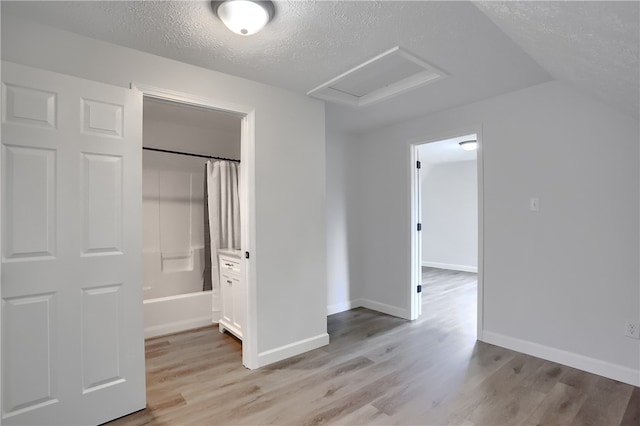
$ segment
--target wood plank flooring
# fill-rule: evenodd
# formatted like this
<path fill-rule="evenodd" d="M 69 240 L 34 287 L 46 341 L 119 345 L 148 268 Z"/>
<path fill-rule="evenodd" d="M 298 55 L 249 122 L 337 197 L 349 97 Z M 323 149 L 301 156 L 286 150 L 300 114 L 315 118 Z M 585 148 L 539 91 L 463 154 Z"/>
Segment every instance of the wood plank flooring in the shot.
<path fill-rule="evenodd" d="M 254 371 L 241 367 L 241 342 L 210 327 L 146 341 L 148 408 L 110 423 L 115 426 L 150 425 L 246 425 L 261 424 L 294 425 L 519 425 L 565 424 L 570 425 L 640 425 L 640 389 L 625 384 L 491 345 L 475 341 L 476 274 L 424 268 L 423 315 L 419 321 L 410 322 L 361 308 L 330 316 L 328 322 L 331 345 Z"/>

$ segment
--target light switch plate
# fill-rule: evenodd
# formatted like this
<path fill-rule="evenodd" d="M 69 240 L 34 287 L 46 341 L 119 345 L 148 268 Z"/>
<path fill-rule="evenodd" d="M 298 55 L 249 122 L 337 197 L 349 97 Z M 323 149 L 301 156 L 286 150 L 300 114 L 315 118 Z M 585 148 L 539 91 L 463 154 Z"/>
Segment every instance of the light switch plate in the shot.
<path fill-rule="evenodd" d="M 626 325 L 625 330 L 625 334 L 626 336 L 631 338 L 640 339 L 640 322 L 628 322 Z"/>
<path fill-rule="evenodd" d="M 539 198 L 535 197 L 534 198 L 530 198 L 530 211 L 534 212 L 538 212 L 539 210 Z"/>

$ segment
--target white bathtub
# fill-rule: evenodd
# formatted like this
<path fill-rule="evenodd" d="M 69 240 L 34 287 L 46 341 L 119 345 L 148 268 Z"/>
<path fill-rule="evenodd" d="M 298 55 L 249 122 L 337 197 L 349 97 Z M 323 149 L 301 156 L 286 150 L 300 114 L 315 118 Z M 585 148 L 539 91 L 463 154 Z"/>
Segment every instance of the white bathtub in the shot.
<path fill-rule="evenodd" d="M 212 312 L 212 291 L 205 291 L 194 293 L 144 300 L 143 304 L 144 310 L 144 332 L 145 338 L 149 338 L 184 331 L 209 325 L 219 320 L 219 312 Z"/>

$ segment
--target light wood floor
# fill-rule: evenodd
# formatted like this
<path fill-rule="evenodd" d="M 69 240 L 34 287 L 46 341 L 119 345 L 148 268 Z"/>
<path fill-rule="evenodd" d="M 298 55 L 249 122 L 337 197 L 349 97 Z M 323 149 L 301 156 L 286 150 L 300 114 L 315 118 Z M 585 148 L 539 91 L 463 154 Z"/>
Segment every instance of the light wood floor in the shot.
<path fill-rule="evenodd" d="M 251 372 L 241 367 L 241 346 L 238 341 L 212 327 L 150 340 L 146 342 L 148 408 L 111 423 L 117 425 L 242 425 L 257 424 L 302 425 L 338 424 L 345 425 L 437 425 L 444 424 L 467 425 L 565 424 L 570 425 L 640 425 L 640 389 L 564 366 L 475 341 L 475 274 L 429 269 L 424 272 L 423 315 L 419 321 L 410 322 L 361 308 L 330 316 L 328 322 L 331 345 Z"/>

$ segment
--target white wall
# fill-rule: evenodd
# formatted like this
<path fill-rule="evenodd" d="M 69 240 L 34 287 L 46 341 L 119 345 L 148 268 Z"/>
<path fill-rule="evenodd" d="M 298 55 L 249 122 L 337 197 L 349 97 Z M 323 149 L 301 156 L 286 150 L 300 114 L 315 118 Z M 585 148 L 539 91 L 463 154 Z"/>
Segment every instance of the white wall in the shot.
<path fill-rule="evenodd" d="M 419 148 L 419 155 L 423 163 L 421 178 L 422 204 L 422 265 L 454 270 L 477 272 L 478 223 L 477 178 L 477 170 L 476 161 L 426 163 L 425 151 L 421 149 L 424 145 Z"/>
<path fill-rule="evenodd" d="M 343 162 L 359 170 L 363 180 L 348 182 L 359 197 L 346 205 L 360 220 L 359 226 L 349 230 L 348 241 L 353 241 L 362 254 L 362 267 L 352 279 L 361 283 L 365 297 L 409 314 L 410 240 L 409 141 L 442 139 L 481 127 L 484 188 L 484 330 L 480 338 L 633 383 L 640 384 L 640 341 L 624 337 L 624 322 L 640 319 L 639 270 L 639 125 L 637 119 L 626 116 L 558 82 L 551 82 L 480 102 L 373 131 L 353 142 L 358 148 Z M 532 195 L 540 198 L 540 212 L 529 212 L 529 199 Z"/>
<path fill-rule="evenodd" d="M 326 176 L 327 194 L 326 209 L 327 231 L 327 315 L 347 310 L 361 305 L 362 292 L 360 287 L 353 277 L 361 267 L 358 243 L 347 238 L 355 234 L 347 232 L 358 227 L 359 222 L 353 211 L 347 210 L 347 204 L 359 195 L 354 192 L 348 192 L 358 186 L 347 183 L 358 179 L 357 170 L 353 170 L 347 161 L 350 156 L 358 154 L 349 152 L 354 146 L 349 135 L 341 132 L 332 132 L 327 128 L 326 153 Z"/>
<path fill-rule="evenodd" d="M 257 358 L 270 361 L 327 343 L 326 320 L 325 165 L 324 104 L 301 95 L 277 88 L 95 40 L 9 17 L 5 13 L 2 17 L 2 59 L 128 88 L 131 82 L 214 99 L 222 103 L 246 106 L 255 110 L 255 216 L 256 240 L 250 261 L 255 263 L 257 295 Z"/>
<path fill-rule="evenodd" d="M 212 132 L 210 129 L 158 120 L 152 119 L 148 119 L 145 113 L 144 122 L 144 145 L 164 149 L 174 150 L 197 153 L 205 153 L 214 156 L 233 159 L 240 159 L 240 141 L 239 132 L 231 134 L 223 132 Z M 238 129 L 241 127 L 241 119 L 236 118 Z"/>

